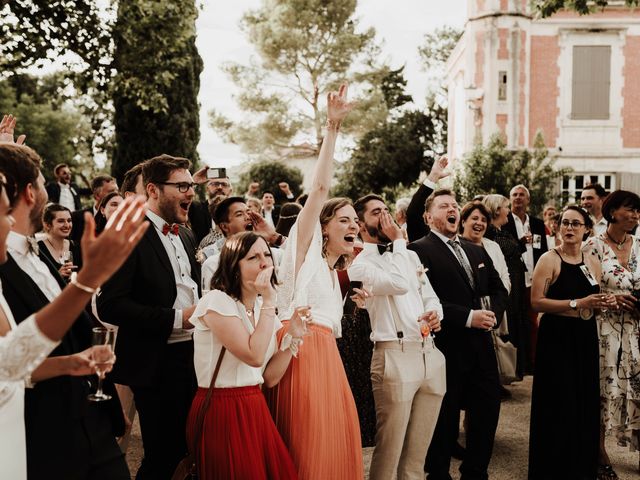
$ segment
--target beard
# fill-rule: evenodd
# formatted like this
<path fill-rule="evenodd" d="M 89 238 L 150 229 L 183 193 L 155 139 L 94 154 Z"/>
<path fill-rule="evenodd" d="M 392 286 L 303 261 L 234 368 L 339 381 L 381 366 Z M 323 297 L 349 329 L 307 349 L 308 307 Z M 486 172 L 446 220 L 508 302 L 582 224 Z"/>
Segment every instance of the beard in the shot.
<path fill-rule="evenodd" d="M 376 226 L 375 227 L 367 224 L 366 223 L 365 227 L 369 235 L 376 238 L 382 243 L 389 243 L 392 241 L 380 230 L 380 225 Z"/>
<path fill-rule="evenodd" d="M 170 200 L 163 196 L 161 196 L 158 202 L 158 208 L 160 215 L 167 223 L 172 224 L 176 223 L 179 224 L 184 224 L 186 221 L 186 219 L 181 218 L 181 210 L 179 204 L 174 201 Z"/>

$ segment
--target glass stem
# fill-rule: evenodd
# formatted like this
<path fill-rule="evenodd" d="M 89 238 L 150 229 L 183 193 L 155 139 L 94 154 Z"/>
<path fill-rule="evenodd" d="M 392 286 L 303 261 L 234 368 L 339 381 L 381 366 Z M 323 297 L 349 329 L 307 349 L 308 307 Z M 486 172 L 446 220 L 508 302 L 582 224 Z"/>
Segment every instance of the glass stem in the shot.
<path fill-rule="evenodd" d="M 102 391 L 102 387 L 103 377 L 102 375 L 98 375 L 98 382 L 96 394 L 97 397 L 101 397 L 104 395 Z"/>

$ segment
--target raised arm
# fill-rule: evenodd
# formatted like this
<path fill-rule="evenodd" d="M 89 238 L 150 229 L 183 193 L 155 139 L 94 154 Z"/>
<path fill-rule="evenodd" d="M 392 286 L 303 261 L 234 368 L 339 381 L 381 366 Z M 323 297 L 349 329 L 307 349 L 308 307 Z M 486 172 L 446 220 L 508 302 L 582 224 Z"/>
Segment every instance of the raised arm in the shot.
<path fill-rule="evenodd" d="M 442 156 L 434 161 L 432 168 L 425 181 L 419 187 L 412 197 L 409 205 L 407 209 L 407 233 L 410 242 L 418 240 L 429 232 L 423 218 L 425 201 L 428 197 L 436 188 L 438 181 L 449 176 L 449 172 L 445 171 L 448 165 L 448 160 L 446 156 Z"/>
<path fill-rule="evenodd" d="M 313 236 L 318 219 L 324 203 L 327 199 L 333 175 L 333 167 L 335 146 L 341 122 L 353 107 L 353 103 L 347 102 L 347 84 L 342 84 L 338 93 L 330 92 L 327 97 L 327 129 L 315 167 L 312 184 L 307 201 L 298 217 L 298 232 L 296 250 L 296 264 L 295 268 L 296 276 L 304 260 Z"/>

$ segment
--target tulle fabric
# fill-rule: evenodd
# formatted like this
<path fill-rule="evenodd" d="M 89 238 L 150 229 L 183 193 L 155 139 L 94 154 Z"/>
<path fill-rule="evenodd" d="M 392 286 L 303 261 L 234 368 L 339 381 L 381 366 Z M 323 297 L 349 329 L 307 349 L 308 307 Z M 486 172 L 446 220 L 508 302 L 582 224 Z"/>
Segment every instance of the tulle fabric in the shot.
<path fill-rule="evenodd" d="M 362 479 L 364 475 L 359 424 L 355 404 L 337 348 L 335 339 L 330 329 L 318 326 L 310 326 L 311 334 L 304 337 L 304 342 L 300 347 L 298 358 L 293 358 L 287 371 L 275 389 L 265 389 L 265 395 L 276 424 L 297 468 L 299 478 L 305 480 L 318 480 L 322 479 L 343 480 Z M 284 328 L 278 332 L 279 341 L 285 332 Z"/>
<path fill-rule="evenodd" d="M 202 434 L 200 442 L 200 480 L 294 480 L 298 478 L 291 458 L 274 424 L 259 386 L 231 388 L 216 388 L 213 393 L 209 407 L 204 418 Z M 193 401 L 187 424 L 187 441 L 191 444 L 195 431 L 197 415 L 205 399 L 207 392 L 207 388 L 199 388 Z"/>

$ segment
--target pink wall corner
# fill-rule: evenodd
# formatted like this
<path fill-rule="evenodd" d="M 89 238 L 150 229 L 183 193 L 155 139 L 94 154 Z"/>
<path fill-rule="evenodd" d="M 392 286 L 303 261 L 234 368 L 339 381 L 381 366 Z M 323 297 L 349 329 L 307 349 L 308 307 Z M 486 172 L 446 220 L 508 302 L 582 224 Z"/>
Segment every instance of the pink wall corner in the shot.
<path fill-rule="evenodd" d="M 556 122 L 559 112 L 557 101 L 559 94 L 558 79 L 559 73 L 558 59 L 560 52 L 557 36 L 535 36 L 531 37 L 530 88 L 529 111 L 529 146 L 533 146 L 535 135 L 538 130 L 542 131 L 546 146 L 552 148 L 556 146 L 558 134 L 558 128 Z"/>

